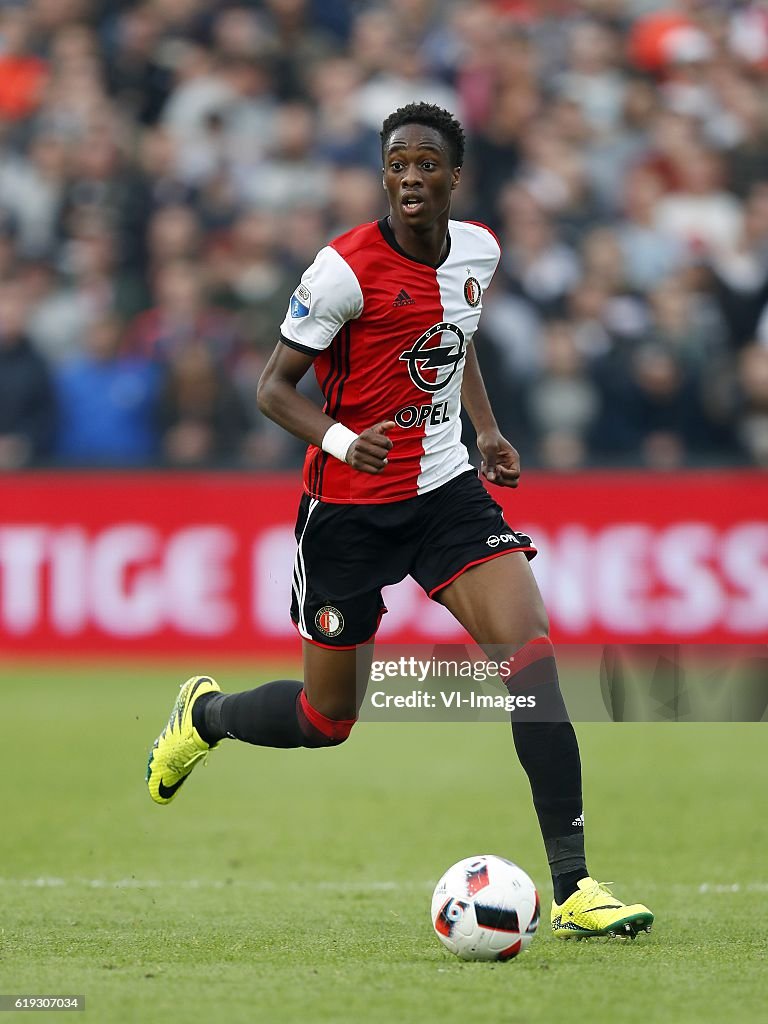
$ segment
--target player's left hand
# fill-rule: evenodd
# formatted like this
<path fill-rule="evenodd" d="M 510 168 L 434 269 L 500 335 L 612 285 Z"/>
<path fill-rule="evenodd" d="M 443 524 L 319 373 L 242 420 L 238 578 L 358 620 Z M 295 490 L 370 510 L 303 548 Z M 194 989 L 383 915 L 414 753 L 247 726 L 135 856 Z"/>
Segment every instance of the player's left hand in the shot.
<path fill-rule="evenodd" d="M 481 456 L 481 463 L 480 472 L 488 481 L 497 485 L 515 488 L 518 484 L 521 470 L 519 452 L 497 431 L 492 431 L 479 434 L 477 438 L 477 446 Z"/>

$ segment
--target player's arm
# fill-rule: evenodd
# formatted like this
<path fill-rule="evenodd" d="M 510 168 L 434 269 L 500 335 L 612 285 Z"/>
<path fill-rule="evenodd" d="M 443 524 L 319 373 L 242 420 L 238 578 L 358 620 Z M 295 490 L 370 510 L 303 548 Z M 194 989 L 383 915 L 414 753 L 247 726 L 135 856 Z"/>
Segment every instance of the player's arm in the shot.
<path fill-rule="evenodd" d="M 313 402 L 296 389 L 312 364 L 315 357 L 296 350 L 280 342 L 276 347 L 260 378 L 257 393 L 257 404 L 262 413 L 295 436 L 330 453 L 360 471 L 374 474 L 380 472 L 387 464 L 387 454 L 393 445 L 385 432 L 396 424 L 389 421 L 378 423 L 357 435 L 328 416 Z"/>
<path fill-rule="evenodd" d="M 477 434 L 477 446 L 481 456 L 481 472 L 489 481 L 501 486 L 517 487 L 520 474 L 520 460 L 518 452 L 501 434 L 491 408 L 474 346 L 471 342 L 467 351 L 463 377 L 461 395 L 462 404 L 469 416 Z"/>

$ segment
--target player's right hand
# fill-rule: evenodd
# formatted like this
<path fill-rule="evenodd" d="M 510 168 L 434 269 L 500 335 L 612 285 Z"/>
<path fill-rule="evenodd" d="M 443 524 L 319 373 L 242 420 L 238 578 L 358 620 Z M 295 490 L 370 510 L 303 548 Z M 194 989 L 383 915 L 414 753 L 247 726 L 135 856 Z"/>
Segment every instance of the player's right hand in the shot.
<path fill-rule="evenodd" d="M 395 421 L 382 421 L 363 431 L 351 445 L 347 452 L 346 461 L 351 467 L 359 471 L 374 474 L 380 473 L 387 466 L 387 455 L 394 443 L 386 436 L 386 432 L 396 426 Z"/>

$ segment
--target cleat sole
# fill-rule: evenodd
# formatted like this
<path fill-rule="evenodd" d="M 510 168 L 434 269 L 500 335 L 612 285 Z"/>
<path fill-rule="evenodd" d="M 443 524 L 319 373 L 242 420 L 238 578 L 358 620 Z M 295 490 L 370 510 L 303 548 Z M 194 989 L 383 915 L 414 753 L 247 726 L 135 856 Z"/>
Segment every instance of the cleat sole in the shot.
<path fill-rule="evenodd" d="M 617 939 L 629 939 L 634 940 L 640 932 L 650 933 L 654 919 L 652 914 L 638 914 L 638 915 L 623 919 L 603 930 L 590 932 L 573 930 L 555 932 L 556 937 L 566 939 L 580 941 L 586 939 L 606 936 Z"/>
<path fill-rule="evenodd" d="M 599 934 L 607 934 L 617 938 L 629 938 L 634 940 L 641 931 L 650 933 L 653 922 L 653 915 L 643 913 L 617 922 L 612 925 Z"/>

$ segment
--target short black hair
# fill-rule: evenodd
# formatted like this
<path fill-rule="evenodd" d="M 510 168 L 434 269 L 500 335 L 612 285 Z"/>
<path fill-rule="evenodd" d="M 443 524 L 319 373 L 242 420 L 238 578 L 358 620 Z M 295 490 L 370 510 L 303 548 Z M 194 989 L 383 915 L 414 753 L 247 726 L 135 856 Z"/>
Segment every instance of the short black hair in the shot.
<path fill-rule="evenodd" d="M 412 102 L 396 110 L 384 120 L 380 136 L 383 156 L 386 143 L 393 132 L 404 125 L 415 124 L 423 125 L 434 129 L 440 133 L 448 144 L 452 157 L 454 167 L 462 167 L 465 148 L 465 136 L 461 124 L 450 112 L 433 104 L 422 102 Z"/>

